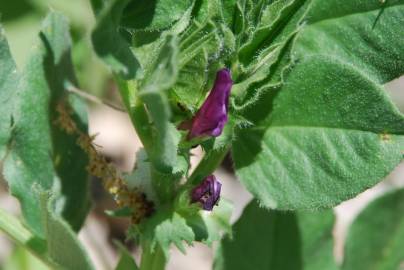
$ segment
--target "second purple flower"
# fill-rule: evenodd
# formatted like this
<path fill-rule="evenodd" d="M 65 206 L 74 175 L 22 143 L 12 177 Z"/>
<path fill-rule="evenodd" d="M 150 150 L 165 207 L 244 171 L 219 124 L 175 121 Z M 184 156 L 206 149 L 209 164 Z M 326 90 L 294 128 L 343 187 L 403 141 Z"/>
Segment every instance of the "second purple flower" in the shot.
<path fill-rule="evenodd" d="M 203 209 L 209 211 L 211 211 L 213 208 L 218 202 L 220 198 L 221 188 L 221 184 L 216 178 L 214 175 L 209 175 L 211 176 L 206 177 L 201 183 L 192 190 L 191 196 L 191 200 L 193 203 L 197 202 L 201 203 Z"/>

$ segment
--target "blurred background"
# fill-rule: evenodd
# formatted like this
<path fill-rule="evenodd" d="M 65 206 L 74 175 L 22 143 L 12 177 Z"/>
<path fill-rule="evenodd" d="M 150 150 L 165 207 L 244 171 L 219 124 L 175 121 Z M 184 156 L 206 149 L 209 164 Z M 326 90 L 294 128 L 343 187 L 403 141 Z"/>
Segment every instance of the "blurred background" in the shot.
<path fill-rule="evenodd" d="M 95 22 L 93 16 L 89 0 L 1 0 L 0 5 L 0 21 L 5 30 L 12 53 L 19 69 L 23 69 L 24 63 L 37 36 L 41 22 L 48 10 L 53 9 L 63 12 L 71 21 L 71 32 L 74 43 L 72 53 L 81 89 L 98 97 L 116 104 L 120 104 L 119 96 L 109 72 L 92 51 L 90 39 L 90 34 Z M 122 241 L 133 253 L 138 259 L 138 252 L 135 243 L 125 240 L 125 232 L 128 226 L 128 220 L 120 218 L 109 218 L 104 211 L 115 207 L 111 198 L 103 190 L 96 178 L 92 180 L 93 208 L 79 236 L 94 262 L 98 270 L 106 270 L 113 269 L 117 261 L 117 252 L 114 240 Z M 98 134 L 94 143 L 100 146 L 99 150 L 112 162 L 123 171 L 131 171 L 135 161 L 135 153 L 141 145 L 127 115 L 103 105 L 89 104 L 89 130 L 91 135 Z M 388 190 L 398 186 L 404 186 L 404 163 L 402 163 L 381 183 L 359 195 L 353 199 L 345 202 L 335 208 L 337 220 L 334 230 L 335 243 L 334 252 L 337 262 L 342 260 L 344 239 L 349 225 L 357 214 L 367 203 Z M 29 270 L 47 269 L 43 264 L 22 248 L 14 245 L 7 237 L 0 233 L 0 269 L 10 270 L 12 269 Z M 170 262 L 168 266 L 168 270 L 207 270 L 211 269 L 213 254 L 212 249 L 201 244 L 196 244 L 187 250 L 187 255 L 181 254 L 177 249 L 172 249 Z M 223 184 L 223 196 L 234 202 L 235 208 L 232 219 L 233 223 L 239 216 L 244 206 L 251 200 L 251 196 L 238 182 L 233 172 L 231 159 L 227 158 L 216 174 Z M 400 110 L 404 113 L 404 76 L 386 84 L 386 90 Z M 17 200 L 10 196 L 7 191 L 7 186 L 0 175 L 0 206 L 13 214 L 19 215 L 19 206 Z M 196 147 L 193 159 L 195 165 L 203 153 Z"/>

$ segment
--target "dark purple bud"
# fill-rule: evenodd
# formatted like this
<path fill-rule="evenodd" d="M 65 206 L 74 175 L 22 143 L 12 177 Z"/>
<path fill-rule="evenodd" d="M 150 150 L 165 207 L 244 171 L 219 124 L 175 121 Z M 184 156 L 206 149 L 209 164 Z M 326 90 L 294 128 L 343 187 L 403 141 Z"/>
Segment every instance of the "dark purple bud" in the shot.
<path fill-rule="evenodd" d="M 220 196 L 221 186 L 221 182 L 217 181 L 214 175 L 210 175 L 203 180 L 203 182 L 193 189 L 192 192 L 191 198 L 193 203 L 198 202 L 202 203 L 202 208 L 205 210 L 211 211 L 216 204 L 218 203 Z"/>
<path fill-rule="evenodd" d="M 231 88 L 233 83 L 231 78 L 230 69 L 224 68 L 217 72 L 214 85 L 208 96 L 192 120 L 189 130 L 188 139 L 206 136 L 211 136 L 215 137 L 219 136 L 228 120 L 228 105 Z M 186 128 L 186 124 L 181 126 Z"/>

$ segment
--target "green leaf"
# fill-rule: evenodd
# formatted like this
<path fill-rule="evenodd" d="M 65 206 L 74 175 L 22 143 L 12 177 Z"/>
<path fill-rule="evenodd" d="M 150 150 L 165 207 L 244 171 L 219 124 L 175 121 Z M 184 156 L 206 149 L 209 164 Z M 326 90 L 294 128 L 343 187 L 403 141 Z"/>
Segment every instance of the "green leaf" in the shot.
<path fill-rule="evenodd" d="M 54 124 L 57 114 L 54 107 L 66 98 L 64 91 L 66 84 L 75 84 L 75 79 L 70 58 L 70 40 L 67 20 L 61 14 L 54 12 L 49 14 L 44 22 L 40 36 L 40 40 L 34 49 L 20 78 L 17 91 L 13 96 L 13 115 L 12 138 L 10 139 L 8 153 L 4 163 L 4 175 L 9 184 L 11 191 L 20 201 L 24 218 L 37 235 L 43 236 L 43 230 L 40 220 L 40 206 L 32 191 L 33 184 L 37 184 L 45 190 L 52 190 L 58 197 L 58 212 L 63 215 L 77 231 L 82 224 L 89 208 L 89 200 L 87 191 L 88 181 L 85 169 L 87 162 L 84 152 L 76 144 L 76 138 L 62 134 Z M 71 105 L 78 112 L 78 101 Z M 85 125 L 79 122 L 77 127 L 85 129 Z M 78 118 L 77 114 L 72 117 Z"/>
<path fill-rule="evenodd" d="M 360 213 L 351 226 L 346 240 L 343 264 L 341 268 L 345 270 L 352 269 L 358 270 L 367 269 L 365 270 L 400 269 L 404 259 L 404 255 L 402 251 L 404 247 L 402 240 L 404 236 L 404 220 L 402 214 L 404 210 L 404 190 L 400 189 L 386 194 L 378 198 L 372 202 Z"/>
<path fill-rule="evenodd" d="M 404 20 L 402 1 L 390 1 L 384 5 L 376 1 L 369 4 L 362 1 L 350 1 L 339 7 L 340 1 L 328 1 L 326 5 L 328 12 L 322 13 L 324 5 L 322 1 L 314 1 L 305 26 L 291 45 L 290 53 L 295 64 L 291 70 L 284 73 L 284 83 L 282 87 L 275 88 L 262 95 L 254 107 L 246 110 L 243 114 L 247 119 L 255 123 L 253 128 L 238 131 L 236 135 L 237 139 L 233 147 L 233 155 L 238 175 L 242 183 L 267 207 L 282 209 L 301 209 L 330 207 L 354 196 L 383 179 L 402 159 L 404 143 L 404 117 L 391 102 L 385 93 L 381 83 L 404 73 L 404 53 L 398 44 L 401 38 L 396 22 Z M 372 28 L 373 23 L 378 16 L 377 24 Z M 331 12 L 334 8 L 339 12 Z M 377 48 L 387 48 L 381 51 Z"/>
<path fill-rule="evenodd" d="M 245 209 L 242 215 L 233 228 L 233 237 L 228 236 L 223 239 L 215 257 L 214 270 L 239 269 L 255 269 L 259 270 L 276 269 L 304 269 L 309 270 L 338 269 L 333 258 L 333 242 L 332 231 L 334 223 L 334 216 L 332 210 L 321 212 L 300 212 L 294 213 L 269 210 L 259 207 L 257 203 L 253 200 Z"/>
<path fill-rule="evenodd" d="M 297 213 L 299 229 L 302 242 L 302 248 L 303 265 L 305 270 L 335 270 L 339 269 L 335 261 L 333 253 L 334 246 L 333 235 L 333 229 L 335 221 L 335 218 L 332 210 L 325 210 L 327 211 L 315 212 L 299 212 Z"/>
<path fill-rule="evenodd" d="M 34 192 L 38 196 L 41 206 L 41 213 L 43 226 L 47 245 L 48 255 L 51 261 L 66 269 L 75 269 L 92 270 L 94 268 L 85 251 L 81 245 L 74 232 L 66 222 L 59 216 L 53 212 L 54 206 L 51 199 L 49 197 L 49 193 L 38 190 L 34 186 Z"/>
<path fill-rule="evenodd" d="M 181 1 L 173 0 L 139 0 L 137 1 L 131 1 L 128 6 L 124 9 L 121 22 L 122 26 L 134 30 L 160 30 L 169 28 L 173 23 L 181 19 L 188 8 L 193 4 L 193 0 L 185 0 Z"/>
<path fill-rule="evenodd" d="M 139 268 L 137 266 L 132 254 L 126 249 L 126 247 L 121 244 L 118 245 L 118 246 L 120 250 L 120 258 L 116 267 L 115 270 L 138 270 Z"/>
<path fill-rule="evenodd" d="M 289 212 L 282 213 L 273 211 L 271 212 L 261 207 L 254 201 L 248 205 L 244 211 L 242 216 L 236 223 L 233 228 L 233 238 L 227 237 L 223 239 L 217 253 L 214 268 L 216 270 L 223 270 L 254 269 L 258 270 L 275 269 L 294 269 L 292 270 L 302 269 L 302 260 L 300 252 L 300 246 L 299 231 L 296 217 L 293 213 Z"/>
<path fill-rule="evenodd" d="M 404 74 L 404 49 L 401 45 L 403 40 L 400 25 L 404 23 L 404 0 L 376 1 L 364 1 L 358 0 L 342 3 L 337 0 L 325 1 L 315 0 L 308 16 L 307 24 L 296 42 L 295 52 L 299 58 L 309 57 L 313 55 L 326 55 L 328 59 L 349 66 L 354 70 L 362 71 L 365 76 L 380 84 L 386 83 Z"/>
<path fill-rule="evenodd" d="M 103 1 L 93 0 L 92 3 L 93 8 L 96 14 L 97 21 L 96 26 L 92 34 L 92 40 L 94 48 L 99 57 L 112 69 L 112 71 L 120 75 L 126 79 L 133 79 L 139 76 L 141 69 L 138 61 L 130 49 L 129 44 L 121 35 L 118 30 L 119 23 L 121 18 L 122 12 L 126 5 L 128 4 L 129 0 L 121 0 Z"/>
<path fill-rule="evenodd" d="M 4 159 L 7 149 L 7 145 L 11 136 L 12 128 L 13 94 L 16 90 L 18 81 L 18 76 L 15 63 L 12 57 L 5 35 L 3 28 L 2 29 L 0 25 L 0 59 L 2 67 L 0 70 L 0 160 Z"/>

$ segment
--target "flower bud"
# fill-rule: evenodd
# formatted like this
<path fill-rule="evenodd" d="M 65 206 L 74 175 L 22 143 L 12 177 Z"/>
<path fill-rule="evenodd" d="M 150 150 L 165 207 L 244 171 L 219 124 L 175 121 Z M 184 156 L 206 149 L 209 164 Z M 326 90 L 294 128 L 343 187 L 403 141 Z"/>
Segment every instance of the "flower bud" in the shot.
<path fill-rule="evenodd" d="M 199 185 L 192 190 L 191 199 L 192 203 L 199 202 L 201 203 L 203 209 L 206 210 L 211 211 L 213 208 L 218 202 L 220 198 L 221 187 L 221 183 L 218 181 L 214 175 L 209 175 L 211 176 L 206 177 Z"/>

